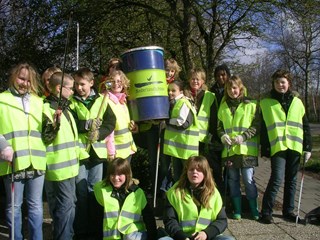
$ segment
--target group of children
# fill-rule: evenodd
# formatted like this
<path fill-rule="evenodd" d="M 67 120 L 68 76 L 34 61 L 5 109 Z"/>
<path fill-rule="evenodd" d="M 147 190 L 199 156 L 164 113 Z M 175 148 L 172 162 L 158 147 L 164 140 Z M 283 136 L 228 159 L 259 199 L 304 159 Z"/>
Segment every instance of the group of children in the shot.
<path fill-rule="evenodd" d="M 8 90 L 0 94 L 0 148 L 1 152 L 0 175 L 4 176 L 7 203 L 6 217 L 10 230 L 14 219 L 14 239 L 22 239 L 22 227 L 21 208 L 24 192 L 28 208 L 29 239 L 42 239 L 42 188 L 45 184 L 50 213 L 53 220 L 53 239 L 59 239 L 139 239 L 234 239 L 221 233 L 227 228 L 227 218 L 220 193 L 229 192 L 233 207 L 233 218 L 241 219 L 241 198 L 240 177 L 241 175 L 253 219 L 258 220 L 260 216 L 257 203 L 258 195 L 254 180 L 254 167 L 258 165 L 259 143 L 262 156 L 271 157 L 271 176 L 263 200 L 260 220 L 265 223 L 272 223 L 272 210 L 279 187 L 285 174 L 285 187 L 283 213 L 285 219 L 295 221 L 294 208 L 294 197 L 300 157 L 303 152 L 307 161 L 310 157 L 312 149 L 310 131 L 302 102 L 292 90 L 292 76 L 288 71 L 278 70 L 272 76 L 272 90 L 260 102 L 247 97 L 246 89 L 238 76 L 232 76 L 226 65 L 217 66 L 215 73 L 216 84 L 208 91 L 205 72 L 199 68 L 191 69 L 187 86 L 176 76 L 180 69 L 175 60 L 169 59 L 166 65 L 170 113 L 170 118 L 166 120 L 163 136 L 163 154 L 172 161 L 174 186 L 165 190 L 167 199 L 164 211 L 165 234 L 158 235 L 154 217 L 144 192 L 133 177 L 130 164 L 132 154 L 137 151 L 133 138 L 143 128 L 131 120 L 126 101 L 129 80 L 117 66 L 112 66 L 100 87 L 102 94 L 95 90 L 93 73 L 88 68 L 81 68 L 71 75 L 64 73 L 58 69 L 50 69 L 43 74 L 45 85 L 45 97 L 39 97 L 39 89 L 35 70 L 30 64 L 18 64 L 11 72 Z M 103 206 L 102 227 L 97 220 L 100 209 L 96 202 Z M 162 163 L 163 176 L 167 176 L 168 162 Z M 20 124 L 15 124 L 16 119 L 20 119 Z M 223 165 L 225 170 L 223 178 L 222 173 Z"/>

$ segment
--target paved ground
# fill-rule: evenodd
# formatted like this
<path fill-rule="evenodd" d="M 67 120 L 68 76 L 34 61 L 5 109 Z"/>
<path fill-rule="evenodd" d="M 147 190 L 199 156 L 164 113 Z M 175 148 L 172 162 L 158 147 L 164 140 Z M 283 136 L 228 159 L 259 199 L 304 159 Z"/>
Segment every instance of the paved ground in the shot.
<path fill-rule="evenodd" d="M 228 228 L 224 233 L 228 235 L 234 236 L 236 240 L 315 240 L 320 239 L 320 223 L 315 225 L 311 224 L 303 225 L 305 224 L 298 224 L 286 222 L 281 218 L 281 211 L 279 207 L 274 214 L 274 224 L 266 225 L 256 221 L 251 220 L 244 215 L 242 220 L 238 221 L 230 219 L 228 221 Z M 304 219 L 305 214 L 316 207 L 320 206 L 320 181 L 309 176 L 305 175 L 304 180 L 301 203 L 300 216 Z M 270 162 L 259 159 L 259 167 L 256 168 L 255 177 L 257 186 L 260 192 L 259 199 L 261 203 L 262 194 L 266 187 L 270 174 Z M 45 235 L 43 239 L 47 240 L 51 239 L 51 218 L 45 218 L 44 223 L 44 231 Z M 0 223 L 0 240 L 4 239 L 8 239 L 8 229 L 4 226 L 3 219 Z M 315 135 L 320 135 L 320 124 L 311 124 L 312 134 Z M 300 188 L 301 176 L 301 171 L 298 176 L 299 181 L 298 181 L 296 197 L 296 208 L 298 205 L 298 200 Z M 281 188 L 276 200 L 280 203 L 282 203 L 283 189 Z M 158 226 L 163 226 L 162 221 L 157 219 Z M 320 146 L 314 146 L 314 149 L 319 149 Z M 49 216 L 46 212 L 44 216 Z M 281 207 L 281 204 L 277 205 Z"/>

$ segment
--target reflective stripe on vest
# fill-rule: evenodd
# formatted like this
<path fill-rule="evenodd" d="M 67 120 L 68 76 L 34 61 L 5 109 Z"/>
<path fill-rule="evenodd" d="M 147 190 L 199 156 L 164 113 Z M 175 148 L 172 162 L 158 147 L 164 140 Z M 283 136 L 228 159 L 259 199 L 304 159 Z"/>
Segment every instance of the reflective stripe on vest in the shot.
<path fill-rule="evenodd" d="M 240 103 L 235 112 L 233 116 L 231 111 L 226 101 L 221 103 L 218 113 L 218 120 L 222 121 L 225 132 L 231 137 L 229 138 L 234 138 L 235 136 L 240 135 L 244 132 L 249 129 L 255 116 L 256 110 L 256 101 L 252 101 L 249 103 Z M 229 150 L 229 156 L 238 155 L 242 155 L 253 156 L 257 157 L 259 148 L 258 143 L 258 138 L 259 137 L 255 136 L 243 142 L 242 144 L 232 145 Z M 222 152 L 222 157 L 224 158 L 228 156 L 227 149 L 225 146 Z"/>
<path fill-rule="evenodd" d="M 119 203 L 117 199 L 111 196 L 112 190 L 112 186 L 108 186 L 101 188 L 102 193 L 104 202 L 104 211 L 103 232 L 104 240 L 111 239 L 121 239 L 121 233 L 126 235 L 137 231 L 141 232 L 146 230 L 142 217 L 141 212 L 146 207 L 147 201 L 142 189 L 138 188 L 135 192 L 131 192 L 126 198 L 123 205 L 121 211 L 119 208 Z"/>
<path fill-rule="evenodd" d="M 21 103 L 12 95 L 10 91 L 6 91 L 0 94 L 0 133 L 4 136 L 6 140 L 12 147 L 14 151 L 14 172 L 19 171 L 30 167 L 31 164 L 34 169 L 41 170 L 46 170 L 46 157 L 45 146 L 41 138 L 42 126 L 42 117 L 43 99 L 31 93 L 29 101 L 30 107 L 30 112 L 26 114 Z M 11 165 L 6 161 L 0 160 L 0 176 L 10 174 L 11 172 Z"/>
<path fill-rule="evenodd" d="M 124 107 L 121 103 L 116 104 L 111 100 L 110 99 L 109 103 L 113 111 L 116 116 L 116 124 L 114 132 L 114 139 L 116 151 L 116 157 L 126 158 L 131 155 L 132 151 L 136 153 L 137 149 L 133 139 L 132 134 L 128 128 L 130 123 L 130 118 L 128 109 L 126 105 Z"/>
<path fill-rule="evenodd" d="M 199 136 L 198 123 L 195 110 L 192 106 L 190 102 L 185 98 L 180 98 L 175 104 L 172 111 L 171 118 L 178 118 L 179 116 L 180 110 L 185 103 L 192 113 L 194 118 L 193 122 L 187 129 L 183 130 L 178 129 L 173 127 L 169 125 L 166 126 L 164 137 L 164 143 L 163 150 L 165 154 L 171 156 L 176 157 L 182 159 L 187 159 L 191 156 L 198 155 L 199 141 Z"/>
<path fill-rule="evenodd" d="M 168 190 L 167 195 L 168 200 L 175 210 L 178 216 L 178 221 L 184 233 L 191 234 L 203 230 L 209 226 L 212 222 L 216 220 L 217 216 L 222 208 L 222 200 L 219 192 L 216 187 L 213 195 L 210 199 L 210 208 L 208 209 L 202 206 L 199 213 L 198 208 L 194 202 L 192 197 L 188 191 L 186 192 L 185 199 L 181 199 L 181 191 L 176 191 L 178 182 L 173 187 Z"/>
<path fill-rule="evenodd" d="M 287 116 L 285 113 L 281 105 L 278 101 L 274 99 L 268 98 L 261 100 L 261 108 L 264 120 L 268 131 L 268 135 L 271 149 L 271 156 L 280 151 L 283 151 L 289 148 L 290 149 L 302 153 L 303 149 L 303 124 L 302 119 L 305 113 L 305 109 L 302 102 L 298 97 L 294 97 L 288 111 Z"/>
<path fill-rule="evenodd" d="M 47 146 L 47 170 L 45 176 L 46 180 L 53 181 L 59 181 L 74 177 L 79 174 L 79 148 L 77 128 L 72 114 L 68 110 L 69 117 L 71 121 L 72 126 L 63 113 L 61 116 L 61 120 L 60 128 L 55 139 L 51 144 Z M 49 119 L 53 121 L 52 117 L 56 111 L 50 107 L 50 103 L 44 103 L 44 112 Z"/>
<path fill-rule="evenodd" d="M 72 103 L 72 108 L 76 113 L 78 117 L 79 120 L 86 120 L 93 119 L 97 118 L 99 110 L 101 106 L 103 100 L 103 96 L 99 93 L 99 97 L 95 99 L 95 101 L 89 110 L 83 103 L 79 101 L 74 98 L 71 99 Z M 91 145 L 99 158 L 107 158 L 107 150 L 104 138 L 103 140 L 94 142 Z M 86 151 L 87 144 L 88 142 L 87 133 L 79 133 L 79 139 L 81 151 L 80 156 L 80 161 L 89 157 L 89 153 L 85 153 Z M 100 117 L 103 118 L 103 116 L 107 108 L 108 104 L 107 98 L 102 107 L 101 113 Z"/>
<path fill-rule="evenodd" d="M 215 104 L 215 94 L 209 91 L 205 91 L 202 103 L 199 110 L 197 114 L 198 123 L 199 133 L 199 141 L 205 143 L 209 141 L 208 137 L 209 135 L 209 131 L 208 133 L 209 128 L 210 112 L 210 111 L 212 104 Z"/>

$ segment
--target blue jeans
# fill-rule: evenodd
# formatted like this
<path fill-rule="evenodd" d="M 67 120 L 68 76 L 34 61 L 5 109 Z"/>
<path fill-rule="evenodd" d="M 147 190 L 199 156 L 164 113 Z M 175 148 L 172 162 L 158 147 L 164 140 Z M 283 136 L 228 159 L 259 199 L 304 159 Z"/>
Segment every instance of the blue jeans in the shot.
<path fill-rule="evenodd" d="M 60 181 L 45 181 L 45 185 L 50 213 L 53 220 L 53 240 L 61 240 L 72 239 L 74 233 L 73 230 L 73 225 L 75 214 L 75 204 L 76 200 L 75 189 L 75 177 Z"/>
<path fill-rule="evenodd" d="M 235 240 L 235 239 L 234 237 L 221 234 L 221 235 L 216 236 L 214 239 L 215 240 Z M 163 237 L 159 238 L 159 240 L 172 240 L 174 239 L 168 236 Z"/>
<path fill-rule="evenodd" d="M 231 198 L 237 197 L 241 197 L 240 182 L 240 171 L 242 177 L 243 183 L 245 187 L 245 190 L 247 199 L 256 199 L 258 195 L 257 190 L 257 188 L 255 182 L 253 178 L 254 174 L 254 168 L 252 167 L 236 168 L 231 167 L 227 170 L 228 172 L 228 180 L 230 195 Z"/>
<path fill-rule="evenodd" d="M 24 193 L 24 189 L 28 210 L 28 221 L 29 239 L 34 240 L 42 240 L 43 238 L 42 226 L 43 220 L 43 206 L 42 197 L 44 181 L 44 175 L 40 176 L 37 176 L 31 179 L 14 180 L 14 185 L 14 240 L 23 240 L 22 229 L 22 217 L 21 208 L 23 201 Z M 11 180 L 8 175 L 4 177 L 4 183 L 6 194 L 7 205 L 6 206 L 6 219 L 9 227 L 10 235 L 10 240 L 11 238 L 12 207 L 11 202 Z"/>
<path fill-rule="evenodd" d="M 294 199 L 296 190 L 297 174 L 299 169 L 300 159 L 301 156 L 298 152 L 290 150 L 286 150 L 277 153 L 271 157 L 271 175 L 263 198 L 262 205 L 262 215 L 270 215 L 272 214 L 276 196 L 284 178 L 285 182 L 284 183 L 283 206 L 282 213 L 285 214 L 292 213 L 294 209 Z"/>
<path fill-rule="evenodd" d="M 80 163 L 79 173 L 76 179 L 76 194 L 77 198 L 76 207 L 76 213 L 74 225 L 75 235 L 86 235 L 89 233 L 90 229 L 94 224 L 94 219 L 90 219 L 90 211 L 89 207 L 94 205 L 93 200 L 95 200 L 93 190 L 93 186 L 98 182 L 102 180 L 103 167 L 103 163 L 95 161 L 82 160 Z"/>

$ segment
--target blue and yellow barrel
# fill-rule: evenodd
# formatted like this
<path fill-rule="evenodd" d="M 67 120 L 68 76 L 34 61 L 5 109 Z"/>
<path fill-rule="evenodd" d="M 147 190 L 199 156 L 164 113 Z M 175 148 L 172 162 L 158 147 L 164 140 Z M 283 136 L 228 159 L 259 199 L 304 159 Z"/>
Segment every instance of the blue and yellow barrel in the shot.
<path fill-rule="evenodd" d="M 131 117 L 135 121 L 140 122 L 138 121 L 156 120 L 169 118 L 169 104 L 164 61 L 164 53 L 163 48 L 156 46 L 149 46 L 145 47 L 142 47 L 130 49 L 121 55 L 122 63 L 122 68 L 127 77 L 130 79 L 130 84 L 128 100 L 128 105 Z"/>

